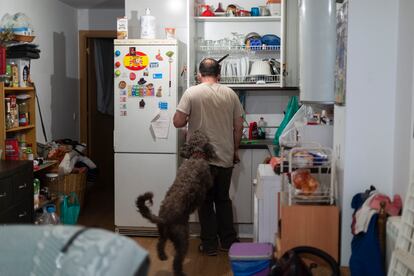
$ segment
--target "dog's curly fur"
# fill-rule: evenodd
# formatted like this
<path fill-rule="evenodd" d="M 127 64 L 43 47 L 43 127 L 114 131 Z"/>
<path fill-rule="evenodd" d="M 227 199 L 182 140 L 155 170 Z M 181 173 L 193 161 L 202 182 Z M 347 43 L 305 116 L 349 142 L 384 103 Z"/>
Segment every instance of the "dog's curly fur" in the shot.
<path fill-rule="evenodd" d="M 188 142 L 184 144 L 179 154 L 186 159 L 179 168 L 174 182 L 167 192 L 165 197 L 161 204 L 158 216 L 152 214 L 146 203 L 148 202 L 152 205 L 153 192 L 148 192 L 139 196 L 136 201 L 136 205 L 141 215 L 157 225 L 160 237 L 157 246 L 157 250 L 160 260 L 166 260 L 165 244 L 168 239 L 172 241 L 176 251 L 173 264 L 174 276 L 183 276 L 184 274 L 182 265 L 189 246 L 189 226 L 188 222 L 190 214 L 194 212 L 201 205 L 205 198 L 207 192 L 212 186 L 212 178 L 210 173 L 209 160 L 216 156 L 213 146 L 209 142 L 207 137 L 201 131 L 196 131 L 190 138 Z"/>

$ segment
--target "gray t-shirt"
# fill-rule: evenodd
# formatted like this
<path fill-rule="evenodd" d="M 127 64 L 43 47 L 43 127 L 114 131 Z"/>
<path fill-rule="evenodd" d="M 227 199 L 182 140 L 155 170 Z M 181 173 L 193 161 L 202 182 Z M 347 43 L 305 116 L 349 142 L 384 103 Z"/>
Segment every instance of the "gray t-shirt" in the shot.
<path fill-rule="evenodd" d="M 214 147 L 218 158 L 210 162 L 211 164 L 222 167 L 232 167 L 234 154 L 234 139 L 233 128 L 234 119 L 242 117 L 243 109 L 237 95 L 231 88 L 217 83 L 204 83 L 188 88 L 184 93 L 177 107 L 177 110 L 189 115 L 188 128 L 189 136 L 195 131 L 199 130 L 205 133 Z"/>

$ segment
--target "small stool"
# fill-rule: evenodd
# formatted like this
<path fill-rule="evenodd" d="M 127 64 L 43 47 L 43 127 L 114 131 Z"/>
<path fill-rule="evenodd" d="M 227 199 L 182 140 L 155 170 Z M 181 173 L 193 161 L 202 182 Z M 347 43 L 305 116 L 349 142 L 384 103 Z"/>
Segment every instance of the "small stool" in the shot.
<path fill-rule="evenodd" d="M 233 243 L 229 251 L 229 257 L 231 262 L 232 270 L 235 276 L 266 276 L 269 274 L 273 253 L 273 248 L 272 244 L 268 243 Z"/>

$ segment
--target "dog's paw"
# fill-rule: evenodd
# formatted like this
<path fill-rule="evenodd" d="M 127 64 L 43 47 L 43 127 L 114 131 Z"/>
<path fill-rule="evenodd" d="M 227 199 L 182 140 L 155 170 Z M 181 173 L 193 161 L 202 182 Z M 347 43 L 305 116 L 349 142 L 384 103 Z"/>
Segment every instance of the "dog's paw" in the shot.
<path fill-rule="evenodd" d="M 158 256 L 161 261 L 164 261 L 168 259 L 168 256 L 163 252 L 164 253 L 159 253 Z"/>

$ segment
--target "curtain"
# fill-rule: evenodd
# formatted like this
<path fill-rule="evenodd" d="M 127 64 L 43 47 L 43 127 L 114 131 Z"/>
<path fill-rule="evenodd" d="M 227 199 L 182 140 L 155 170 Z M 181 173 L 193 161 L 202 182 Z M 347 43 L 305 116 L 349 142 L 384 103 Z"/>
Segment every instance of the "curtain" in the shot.
<path fill-rule="evenodd" d="M 114 50 L 113 41 L 112 39 L 93 39 L 94 47 L 94 58 L 95 66 L 96 76 L 97 102 L 97 109 L 100 113 L 111 115 L 113 116 L 114 112 L 114 74 L 113 70 L 114 58 L 113 54 Z"/>

